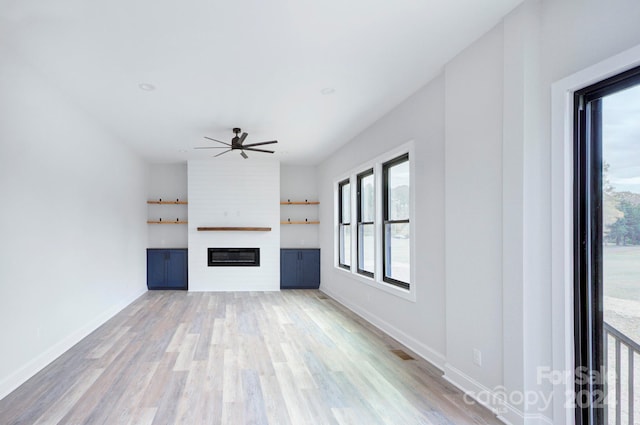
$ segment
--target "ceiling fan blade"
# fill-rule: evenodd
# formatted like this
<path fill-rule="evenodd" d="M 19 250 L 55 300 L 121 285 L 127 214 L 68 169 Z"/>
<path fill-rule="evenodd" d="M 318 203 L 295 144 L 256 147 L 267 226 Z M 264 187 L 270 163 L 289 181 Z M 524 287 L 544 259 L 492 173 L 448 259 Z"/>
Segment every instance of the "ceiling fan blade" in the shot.
<path fill-rule="evenodd" d="M 206 139 L 207 139 L 221 143 L 227 145 L 227 146 L 231 146 L 230 144 L 219 140 L 215 139 L 205 136 L 203 137 Z"/>
<path fill-rule="evenodd" d="M 228 147 L 226 146 L 219 146 L 214 147 L 195 147 L 192 149 L 228 149 Z"/>
<path fill-rule="evenodd" d="M 238 141 L 239 145 L 242 145 L 244 141 L 248 135 L 245 131 L 240 137 Z"/>
<path fill-rule="evenodd" d="M 241 156 L 245 159 L 248 159 L 248 155 L 243 151 L 240 152 Z"/>
<path fill-rule="evenodd" d="M 216 157 L 217 157 L 222 155 L 231 151 L 233 149 L 229 149 L 216 155 L 213 156 Z"/>
<path fill-rule="evenodd" d="M 243 150 L 254 151 L 268 153 L 274 153 L 274 151 L 267 150 L 254 148 L 247 147 L 243 147 Z"/>
<path fill-rule="evenodd" d="M 270 144 L 279 143 L 276 141 L 265 141 L 267 142 L 262 142 L 254 143 L 242 146 L 244 147 L 244 148 L 256 146 Z"/>

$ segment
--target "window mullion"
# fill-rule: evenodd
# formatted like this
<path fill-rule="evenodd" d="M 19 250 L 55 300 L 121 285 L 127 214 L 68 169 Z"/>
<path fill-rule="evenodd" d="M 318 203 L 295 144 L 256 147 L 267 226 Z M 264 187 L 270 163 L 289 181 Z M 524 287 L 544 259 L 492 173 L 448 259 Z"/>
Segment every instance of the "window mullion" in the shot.
<path fill-rule="evenodd" d="M 357 244 L 358 235 L 357 222 L 358 219 L 357 214 L 357 178 L 355 175 L 351 175 L 350 178 L 350 200 L 351 204 L 350 213 L 350 223 L 354 223 L 356 224 L 351 226 L 351 236 L 350 240 L 351 244 L 351 273 L 357 274 L 358 265 Z"/>
<path fill-rule="evenodd" d="M 376 281 L 380 283 L 382 282 L 383 274 L 383 237 L 383 231 L 384 227 L 383 220 L 383 202 L 382 167 L 381 163 L 377 163 L 374 168 L 374 204 L 375 224 L 374 228 L 375 234 L 375 271 Z"/>

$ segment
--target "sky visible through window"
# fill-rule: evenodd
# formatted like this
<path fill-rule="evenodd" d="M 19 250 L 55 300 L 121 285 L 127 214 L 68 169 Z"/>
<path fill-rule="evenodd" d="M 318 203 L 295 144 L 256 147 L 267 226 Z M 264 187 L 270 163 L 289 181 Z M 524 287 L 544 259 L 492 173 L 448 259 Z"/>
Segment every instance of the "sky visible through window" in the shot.
<path fill-rule="evenodd" d="M 609 164 L 608 177 L 610 183 L 617 193 L 627 191 L 640 194 L 640 85 L 628 89 L 603 98 L 603 141 L 604 161 Z"/>

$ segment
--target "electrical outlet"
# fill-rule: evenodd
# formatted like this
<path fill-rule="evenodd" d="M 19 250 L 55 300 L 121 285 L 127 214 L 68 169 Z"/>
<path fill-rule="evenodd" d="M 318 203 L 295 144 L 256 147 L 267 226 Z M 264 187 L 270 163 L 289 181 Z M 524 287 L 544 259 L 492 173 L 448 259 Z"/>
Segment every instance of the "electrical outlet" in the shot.
<path fill-rule="evenodd" d="M 474 348 L 473 351 L 473 363 L 477 365 L 478 366 L 482 366 L 482 354 L 480 350 Z"/>

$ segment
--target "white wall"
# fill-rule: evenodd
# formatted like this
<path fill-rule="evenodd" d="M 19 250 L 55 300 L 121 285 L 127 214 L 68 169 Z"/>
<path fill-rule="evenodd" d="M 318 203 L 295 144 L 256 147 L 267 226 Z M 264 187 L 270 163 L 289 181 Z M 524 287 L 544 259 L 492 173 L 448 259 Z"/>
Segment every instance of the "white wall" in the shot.
<path fill-rule="evenodd" d="M 187 182 L 187 163 L 183 164 L 152 164 L 149 168 L 149 185 L 147 199 L 152 200 L 187 200 L 188 187 Z M 182 224 L 176 225 L 166 225 L 148 224 L 148 248 L 186 248 L 188 244 L 188 237 L 187 226 Z M 167 205 L 147 204 L 148 219 L 153 220 L 173 221 L 177 219 L 181 221 L 188 221 L 188 205 Z"/>
<path fill-rule="evenodd" d="M 2 199 L 0 211 L 0 333 L 2 337 L 0 355 L 0 399 L 145 291 L 146 199 L 147 168 L 143 162 L 32 69 L 9 51 L 0 48 L 0 192 Z"/>
<path fill-rule="evenodd" d="M 595 0 L 528 0 L 506 17 L 500 24 L 466 49 L 447 65 L 441 75 L 318 166 L 321 209 L 320 245 L 323 252 L 321 289 L 387 331 L 445 370 L 445 377 L 471 394 L 486 396 L 504 391 L 508 394 L 551 395 L 551 384 L 537 377 L 537 367 L 553 367 L 553 327 L 565 327 L 565 323 L 553 323 L 552 275 L 552 228 L 568 230 L 561 214 L 551 215 L 552 188 L 572 185 L 551 179 L 552 150 L 551 141 L 551 85 L 560 79 L 640 43 L 640 3 L 634 0 L 599 1 Z M 420 161 L 416 183 L 416 218 L 418 269 L 416 279 L 417 301 L 413 304 L 365 285 L 333 268 L 333 180 L 358 164 L 410 139 L 416 139 L 415 161 Z M 563 397 L 556 397 L 555 406 L 537 403 L 519 403 L 516 398 L 495 405 L 504 421 L 516 424 L 569 423 Z M 473 364 L 473 348 L 482 350 L 482 367 Z M 559 283 L 571 287 L 570 279 Z"/>
<path fill-rule="evenodd" d="M 415 94 L 322 163 L 318 168 L 320 204 L 320 246 L 322 251 L 321 274 L 322 278 L 321 289 L 403 342 L 411 348 L 440 367 L 444 367 L 445 349 L 444 202 L 444 99 L 445 79 L 441 75 Z M 336 178 L 351 171 L 365 161 L 370 160 L 410 140 L 414 141 L 415 183 L 415 219 L 410 225 L 415 229 L 416 265 L 416 275 L 411 283 L 416 289 L 416 302 L 394 296 L 354 279 L 347 273 L 334 267 L 334 227 L 333 184 Z"/>
<path fill-rule="evenodd" d="M 228 157 L 218 160 L 193 160 L 188 162 L 189 234 L 189 291 L 259 291 L 280 290 L 280 175 L 279 162 L 255 158 L 247 159 Z M 260 247 L 260 267 L 207 267 L 207 251 L 208 247 Z M 197 231 L 197 227 L 271 227 L 271 231 Z"/>
<path fill-rule="evenodd" d="M 532 365 L 549 364 L 548 348 L 538 342 L 545 338 L 544 333 L 549 329 L 550 317 L 540 317 L 533 306 L 542 287 L 540 283 L 540 266 L 525 262 L 525 256 L 534 253 L 541 245 L 530 240 L 525 246 L 525 241 L 533 234 L 541 235 L 544 231 L 536 222 L 539 218 L 531 206 L 525 211 L 524 198 L 531 195 L 535 186 L 525 176 L 524 156 L 532 160 L 540 140 L 539 122 L 541 113 L 539 71 L 540 66 L 539 49 L 539 2 L 528 2 L 505 18 L 503 29 L 504 66 L 503 95 L 503 133 L 502 156 L 504 160 L 502 166 L 502 324 L 502 386 L 507 391 L 515 393 L 534 389 L 548 395 L 551 390 L 543 385 L 536 386 L 536 381 L 529 379 L 536 369 Z M 515 423 L 522 422 L 527 411 L 547 415 L 549 407 L 528 405 L 515 399 L 509 401 L 506 412 L 500 414 Z"/>
<path fill-rule="evenodd" d="M 280 172 L 280 201 L 318 201 L 317 175 L 316 167 L 309 166 L 281 165 Z M 281 225 L 281 248 L 319 248 L 318 231 L 318 225 Z M 306 221 L 317 221 L 319 216 L 319 205 L 281 205 L 280 210 L 281 221 Z"/>
<path fill-rule="evenodd" d="M 446 78 L 445 125 L 446 136 L 445 151 L 445 216 L 446 332 L 447 374 L 458 380 L 472 379 L 492 388 L 502 383 L 502 295 L 502 154 L 503 50 L 502 25 L 499 25 L 447 65 L 445 71 Z M 473 349 L 481 350 L 482 366 L 473 364 Z"/>

